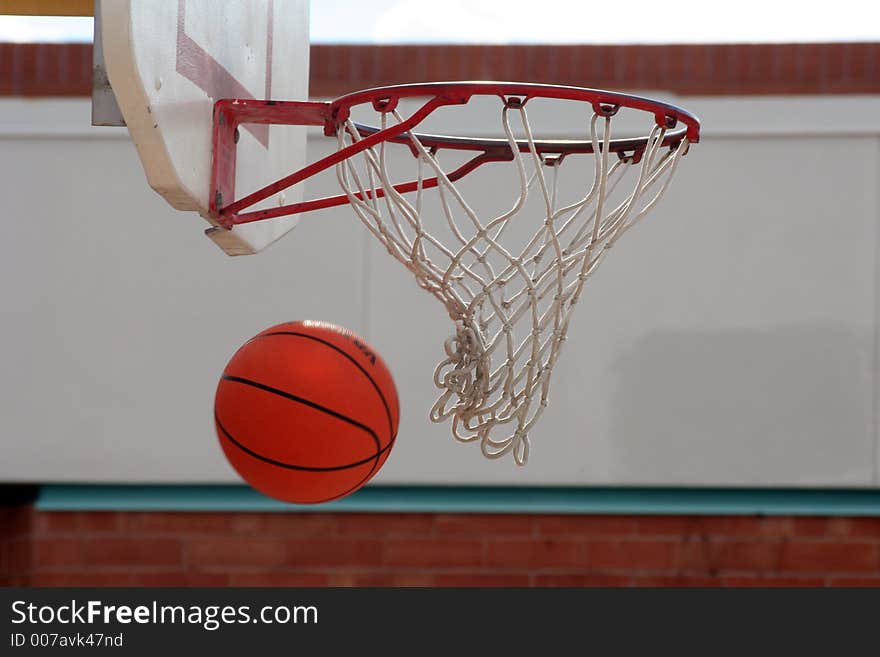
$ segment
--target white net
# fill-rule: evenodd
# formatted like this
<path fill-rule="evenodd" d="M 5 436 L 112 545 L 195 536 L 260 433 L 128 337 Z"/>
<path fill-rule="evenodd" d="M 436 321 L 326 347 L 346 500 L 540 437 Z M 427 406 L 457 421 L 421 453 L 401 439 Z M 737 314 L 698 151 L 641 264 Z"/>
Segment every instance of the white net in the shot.
<path fill-rule="evenodd" d="M 644 114 L 653 123 L 639 156 L 612 153 L 612 113 L 598 114 L 585 102 L 582 141 L 592 146 L 575 198 L 560 202 L 559 170 L 570 156 L 561 157 L 533 135 L 525 105 L 501 100 L 501 125 L 510 148 L 515 175 L 509 208 L 482 218 L 468 201 L 461 188 L 451 181 L 440 160 L 445 150 L 424 145 L 414 133 L 404 133 L 418 166 L 418 185 L 407 195 L 395 191 L 388 150 L 396 147 L 384 140 L 337 165 L 337 177 L 359 219 L 390 253 L 413 273 L 419 285 L 441 301 L 455 324 L 454 334 L 444 343 L 445 356 L 434 372 L 434 382 L 441 392 L 429 415 L 435 423 L 451 418 L 453 436 L 461 442 L 479 442 L 484 456 L 495 459 L 511 452 L 517 464 L 526 464 L 529 452 L 529 435 L 547 405 L 551 376 L 567 333 L 572 312 L 585 283 L 617 240 L 651 210 L 669 185 L 680 155 L 687 151 L 687 139 L 664 146 L 667 128 L 655 124 L 653 114 Z M 350 118 L 337 129 L 338 148 L 343 149 L 364 138 Z M 406 119 L 397 108 L 381 113 L 382 130 Z M 438 178 L 434 190 L 424 183 L 428 176 Z M 631 171 L 632 187 L 620 185 Z"/>

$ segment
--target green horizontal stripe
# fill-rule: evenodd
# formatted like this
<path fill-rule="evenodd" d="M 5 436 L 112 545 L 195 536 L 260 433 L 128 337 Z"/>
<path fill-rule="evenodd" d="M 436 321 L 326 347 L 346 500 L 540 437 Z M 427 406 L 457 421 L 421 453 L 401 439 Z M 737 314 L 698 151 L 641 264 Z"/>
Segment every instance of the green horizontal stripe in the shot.
<path fill-rule="evenodd" d="M 48 485 L 41 488 L 37 503 L 37 509 L 49 511 L 99 510 L 140 511 L 204 511 L 456 513 L 619 514 L 752 515 L 843 515 L 880 516 L 880 490 L 682 489 L 659 488 L 491 487 L 368 487 L 344 499 L 321 505 L 289 505 L 267 498 L 245 486 L 191 485 Z"/>

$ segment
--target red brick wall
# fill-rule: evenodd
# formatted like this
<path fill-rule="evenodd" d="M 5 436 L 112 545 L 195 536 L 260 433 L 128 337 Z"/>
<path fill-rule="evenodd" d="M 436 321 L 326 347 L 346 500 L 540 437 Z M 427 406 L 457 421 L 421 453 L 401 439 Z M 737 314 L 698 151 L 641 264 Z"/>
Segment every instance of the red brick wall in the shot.
<path fill-rule="evenodd" d="M 98 585 L 497 586 L 625 585 L 646 586 L 859 585 L 880 586 L 880 518 L 824 518 L 715 516 L 590 516 L 424 514 L 82 512 L 37 512 L 25 507 L 3 513 L 0 534 L 0 582 L 19 585 Z"/>
<path fill-rule="evenodd" d="M 13 96 L 66 96 L 91 95 L 92 79 L 92 48 L 90 44 L 28 44 L 0 43 L 0 95 Z"/>
<path fill-rule="evenodd" d="M 435 45 L 313 45 L 311 51 L 310 94 L 315 97 L 335 96 L 358 89 L 395 83 L 465 79 L 491 79 L 529 81 L 618 89 L 666 90 L 684 94 L 775 94 L 880 93 L 880 43 L 805 44 L 630 45 L 624 46 L 473 45 L 467 46 Z M 0 95 L 47 96 L 78 96 L 91 94 L 91 44 L 22 44 L 0 43 Z"/>

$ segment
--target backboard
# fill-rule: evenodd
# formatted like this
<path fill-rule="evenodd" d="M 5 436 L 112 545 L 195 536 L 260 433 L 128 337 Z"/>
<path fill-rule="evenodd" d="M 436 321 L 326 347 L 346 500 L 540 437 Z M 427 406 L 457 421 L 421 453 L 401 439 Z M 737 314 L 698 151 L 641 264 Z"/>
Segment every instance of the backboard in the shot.
<path fill-rule="evenodd" d="M 225 0 L 221 3 L 205 0 L 100 0 L 96 8 L 96 36 L 100 37 L 107 77 L 150 184 L 174 209 L 199 212 L 209 222 L 209 186 L 211 165 L 213 105 L 220 98 L 301 99 L 308 98 L 309 48 L 308 23 L 308 0 Z M 239 134 L 235 188 L 243 193 L 257 188 L 265 181 L 303 166 L 305 159 L 305 128 L 298 126 L 243 125 Z M 286 217 L 278 220 L 239 226 L 229 230 L 213 226 L 205 232 L 229 255 L 255 254 L 294 227 L 297 217 Z M 298 202 L 299 189 L 285 191 L 265 201 L 264 206 Z"/>

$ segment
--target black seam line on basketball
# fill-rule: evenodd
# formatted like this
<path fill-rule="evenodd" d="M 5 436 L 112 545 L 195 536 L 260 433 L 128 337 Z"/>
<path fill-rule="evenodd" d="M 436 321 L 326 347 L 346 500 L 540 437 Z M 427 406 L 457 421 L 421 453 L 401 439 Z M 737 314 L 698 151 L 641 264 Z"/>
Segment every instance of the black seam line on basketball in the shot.
<path fill-rule="evenodd" d="M 261 334 L 254 337 L 248 342 L 272 336 L 287 335 L 305 338 L 318 342 L 336 351 L 345 357 L 363 373 L 370 382 L 379 396 L 384 407 L 389 424 L 389 433 L 393 434 L 396 433 L 391 415 L 390 408 L 384 395 L 381 389 L 371 375 L 350 355 L 335 345 L 325 340 L 306 333 L 291 331 L 272 331 L 274 332 Z"/>
<path fill-rule="evenodd" d="M 231 375 L 223 374 L 222 379 L 228 381 L 239 383 L 250 386 L 312 408 L 348 423 L 368 433 L 372 438 L 375 444 L 377 452 L 381 447 L 381 441 L 375 431 L 366 425 L 338 412 L 320 405 L 314 402 L 273 387 L 248 379 Z"/>
<path fill-rule="evenodd" d="M 363 465 L 372 460 L 378 461 L 382 454 L 390 449 L 393 444 L 393 441 L 387 446 L 383 448 L 374 454 L 360 461 L 339 466 L 330 466 L 326 467 L 314 466 L 305 466 L 288 463 L 274 459 L 260 454 L 252 450 L 235 439 L 222 423 L 216 413 L 214 416 L 215 422 L 225 438 L 234 445 L 244 452 L 257 459 L 270 464 L 287 469 L 320 472 L 327 472 L 343 470 Z"/>
<path fill-rule="evenodd" d="M 390 440 L 388 445 L 377 454 L 374 462 L 370 470 L 354 485 L 345 491 L 339 494 L 338 496 L 324 500 L 327 502 L 344 497 L 358 490 L 372 478 L 378 469 L 381 456 L 383 452 L 390 451 L 393 446 L 396 439 L 396 433 Z"/>
<path fill-rule="evenodd" d="M 281 335 L 287 335 L 306 338 L 320 343 L 336 351 L 342 355 L 358 368 L 370 382 L 379 396 L 385 410 L 387 419 L 389 423 L 389 433 L 395 433 L 393 422 L 391 417 L 390 408 L 384 395 L 381 389 L 371 375 L 349 354 L 335 345 L 321 338 L 306 333 L 302 333 L 294 331 L 275 331 L 256 336 L 251 341 L 267 337 Z"/>
<path fill-rule="evenodd" d="M 384 448 L 376 457 L 376 461 L 370 471 L 358 480 L 358 482 L 344 491 L 332 497 L 315 502 L 308 502 L 305 504 L 321 504 L 341 499 L 349 495 L 358 490 L 370 480 L 376 471 L 380 458 L 382 452 L 389 451 L 393 445 L 396 439 L 396 434 L 392 438 L 388 446 Z"/>

